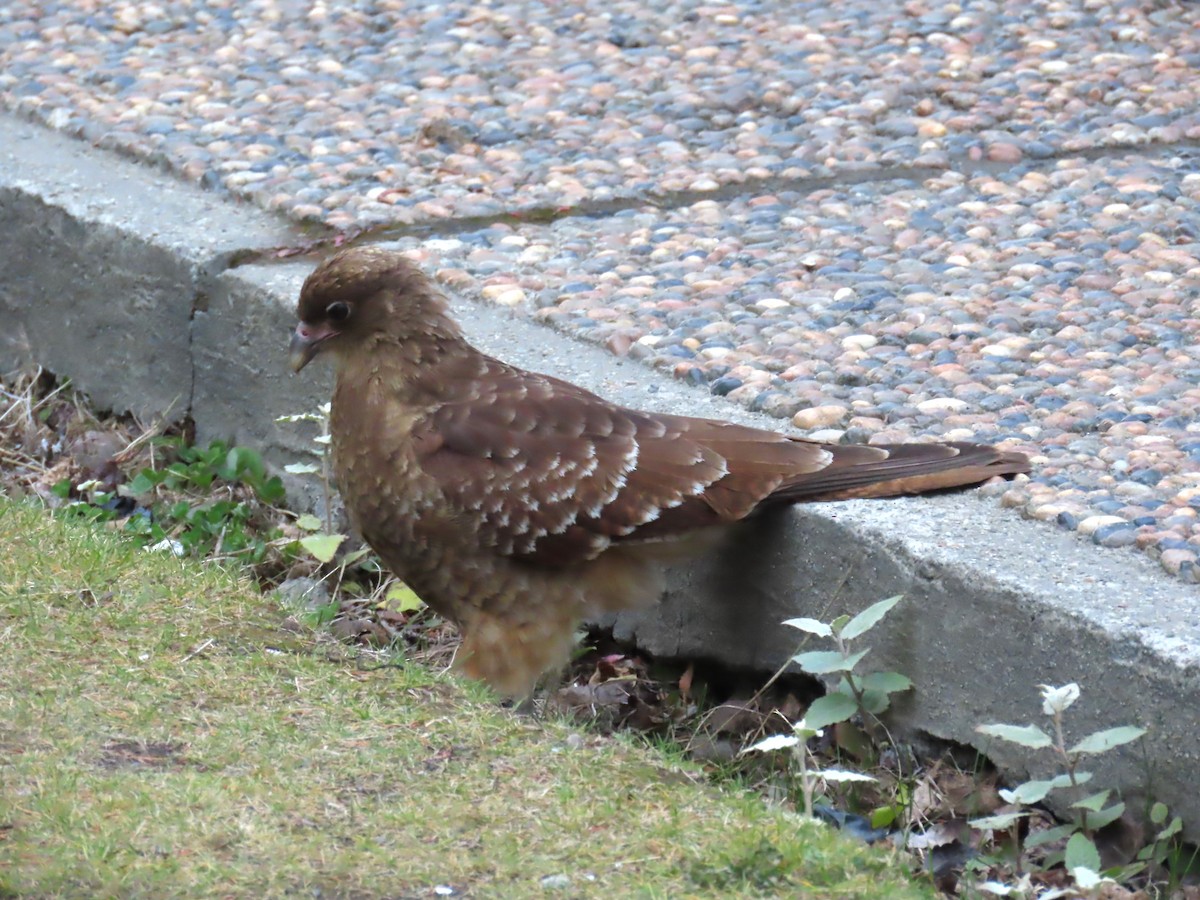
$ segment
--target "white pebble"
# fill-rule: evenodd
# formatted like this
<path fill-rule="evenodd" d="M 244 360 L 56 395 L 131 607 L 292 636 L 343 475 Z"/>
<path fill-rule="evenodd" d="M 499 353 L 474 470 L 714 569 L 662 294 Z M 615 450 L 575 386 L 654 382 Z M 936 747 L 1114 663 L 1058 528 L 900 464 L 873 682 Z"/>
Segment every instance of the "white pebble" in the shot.
<path fill-rule="evenodd" d="M 957 412 L 967 408 L 969 404 L 965 401 L 957 398 L 947 397 L 935 398 L 923 401 L 917 404 L 916 408 L 920 412 L 928 414 L 940 412 Z"/>
<path fill-rule="evenodd" d="M 1090 535 L 1094 533 L 1099 529 L 1107 525 L 1122 523 L 1127 521 L 1119 516 L 1107 515 L 1096 515 L 1084 519 L 1077 524 L 1077 531 L 1084 535 Z"/>
<path fill-rule="evenodd" d="M 843 348 L 849 350 L 866 350 L 878 345 L 878 339 L 872 335 L 864 334 L 858 334 L 846 337 L 840 342 Z"/>
<path fill-rule="evenodd" d="M 524 303 L 526 299 L 526 294 L 521 288 L 507 284 L 485 286 L 481 292 L 484 298 L 498 305 L 515 306 Z"/>

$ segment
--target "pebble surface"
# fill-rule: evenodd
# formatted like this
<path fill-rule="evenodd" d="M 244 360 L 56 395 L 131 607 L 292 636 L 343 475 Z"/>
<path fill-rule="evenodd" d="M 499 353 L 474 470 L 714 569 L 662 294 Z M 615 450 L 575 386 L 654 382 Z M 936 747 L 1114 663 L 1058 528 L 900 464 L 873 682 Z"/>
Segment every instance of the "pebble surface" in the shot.
<path fill-rule="evenodd" d="M 1003 504 L 1077 531 L 1103 547 L 1138 546 L 1185 580 L 1200 581 L 1200 309 L 1200 172 L 1191 158 L 1150 161 L 1132 156 L 967 177 L 953 171 L 921 184 L 906 182 L 698 203 L 671 212 L 647 208 L 601 218 L 568 217 L 548 226 L 496 226 L 447 239 L 399 242 L 452 291 L 476 293 L 491 303 L 527 309 L 536 317 L 756 409 L 785 417 L 815 438 L 834 441 L 981 440 L 1031 452 L 1037 465 L 1032 479 L 996 489 Z"/>
<path fill-rule="evenodd" d="M 1031 479 L 992 488 L 1003 504 L 1109 547 L 1139 547 L 1184 581 L 1200 583 L 1200 164 L 1200 4 L 1086 0 L 988 2 L 640 4 L 322 2 L 282 0 L 119 2 L 11 0 L 0 6 L 0 103 L 57 129 L 167 168 L 185 179 L 333 229 L 447 222 L 446 236 L 400 241 L 450 289 L 531 315 L 832 441 L 976 439 L 1029 450 L 1038 464 Z M 589 208 L 623 198 L 634 203 L 598 216 L 571 215 L 549 224 L 462 224 L 464 219 Z"/>
<path fill-rule="evenodd" d="M 630 196 L 712 190 L 768 178 L 800 178 L 891 165 L 949 167 L 961 159 L 1009 163 L 1081 149 L 1200 138 L 1200 4 L 1135 0 L 1015 0 L 801 3 L 784 0 L 702 5 L 691 2 L 504 3 L 299 0 L 114 0 L 9 0 L 0 6 L 0 95 L 8 106 L 91 141 L 156 161 L 192 181 L 225 189 L 291 215 L 341 228 L 566 207 Z"/>

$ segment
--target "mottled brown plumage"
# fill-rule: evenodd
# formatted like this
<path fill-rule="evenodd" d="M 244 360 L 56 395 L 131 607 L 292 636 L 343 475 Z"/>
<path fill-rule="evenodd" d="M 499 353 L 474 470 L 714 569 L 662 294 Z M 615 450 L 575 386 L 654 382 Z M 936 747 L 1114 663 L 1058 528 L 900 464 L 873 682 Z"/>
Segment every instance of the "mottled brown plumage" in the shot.
<path fill-rule="evenodd" d="M 847 498 L 895 496 L 976 484 L 991 477 L 1028 471 L 1025 456 L 964 443 L 875 446 L 824 445 L 720 421 L 648 413 L 622 408 L 565 381 L 525 371 L 482 354 L 466 342 L 434 286 L 404 256 L 378 248 L 347 250 L 325 262 L 308 278 L 301 292 L 291 358 L 296 371 L 323 350 L 336 357 L 337 376 L 331 423 L 336 479 L 353 524 L 389 567 L 434 609 L 456 622 L 463 632 L 460 668 L 511 696 L 527 692 L 543 671 L 567 658 L 576 624 L 589 614 L 641 606 L 661 596 L 663 559 L 696 551 L 731 525 L 772 505 Z"/>

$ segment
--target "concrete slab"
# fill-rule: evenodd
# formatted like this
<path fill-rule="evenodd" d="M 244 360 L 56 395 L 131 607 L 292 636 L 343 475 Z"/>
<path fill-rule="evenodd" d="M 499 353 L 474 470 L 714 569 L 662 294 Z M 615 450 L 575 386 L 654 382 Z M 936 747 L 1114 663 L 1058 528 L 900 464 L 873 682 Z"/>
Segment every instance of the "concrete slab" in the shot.
<path fill-rule="evenodd" d="M 326 367 L 313 367 L 313 375 L 295 379 L 288 368 L 286 345 L 295 326 L 295 297 L 304 278 L 312 268 L 312 263 L 290 263 L 271 266 L 249 266 L 228 271 L 215 278 L 207 309 L 196 313 L 192 357 L 197 377 L 192 409 L 198 441 L 223 440 L 259 448 L 269 462 L 281 466 L 307 456 L 312 446 L 308 429 L 274 422 L 277 416 L 313 412 L 331 398 L 333 373 Z"/>
<path fill-rule="evenodd" d="M 1152 727 L 1145 749 L 1100 758 L 1105 782 L 1140 787 L 1150 766 L 1153 792 L 1191 823 L 1200 823 L 1200 798 L 1189 789 L 1200 750 L 1200 687 L 1195 593 L 1131 550 L 1105 550 L 1039 523 L 1026 522 L 976 495 L 885 502 L 834 504 L 794 511 L 749 533 L 741 545 L 690 570 L 675 573 L 664 606 L 617 622 L 618 631 L 657 653 L 707 656 L 733 665 L 773 668 L 793 653 L 795 636 L 777 623 L 792 615 L 830 616 L 902 591 L 907 598 L 873 640 L 877 662 L 913 676 L 918 688 L 904 703 L 910 727 L 978 745 L 972 727 L 979 722 L 1038 720 L 1037 683 L 1077 681 L 1084 687 L 1078 731 L 1134 722 Z M 201 194 L 182 192 L 167 195 L 170 221 L 145 213 L 148 197 L 166 190 L 157 177 L 104 160 L 94 179 L 123 171 L 122 190 L 44 165 L 39 134 L 27 134 L 28 153 L 4 152 L 5 213 L 35 220 L 9 223 L 23 238 L 0 254 L 0 294 L 11 316 L 39 336 L 27 352 L 51 365 L 70 365 L 79 385 L 121 409 L 162 404 L 166 378 L 193 380 L 186 395 L 199 434 L 263 446 L 278 459 L 299 451 L 304 439 L 274 424 L 275 415 L 308 409 L 327 397 L 328 373 L 314 371 L 296 379 L 283 376 L 291 307 L 305 264 L 253 265 L 219 271 L 240 249 L 279 243 L 277 226 Z M 498 309 L 459 300 L 454 307 L 470 337 L 487 351 L 524 366 L 568 378 L 625 404 L 671 412 L 718 416 L 772 428 L 780 423 L 744 409 Z M 90 228 L 106 229 L 116 252 L 161 263 L 172 276 L 139 283 L 148 321 L 164 331 L 108 348 L 52 326 L 75 309 L 90 308 L 97 330 L 109 320 L 115 284 L 100 255 L 80 253 Z M 1001 745 L 986 749 L 1017 777 L 1042 765 Z M 76 275 L 69 285 L 43 287 L 34 279 L 70 265 Z M 71 307 L 52 295 L 70 288 Z M 59 225 L 38 224 L 48 208 Z M 116 321 L 127 328 L 133 314 L 121 311 Z M 179 308 L 196 309 L 193 328 Z M 14 255 L 36 252 L 42 263 Z"/>
<path fill-rule="evenodd" d="M 7 325 L 0 339 L 0 369 L 8 370 L 30 359 L 85 386 L 98 405 L 151 417 L 167 413 L 172 420 L 184 416 L 192 403 L 191 324 L 193 310 L 204 307 L 208 281 L 240 251 L 288 242 L 295 237 L 289 228 L 265 213 L 235 206 L 137 165 L 5 115 L 0 118 L 0 293 L 0 311 Z"/>

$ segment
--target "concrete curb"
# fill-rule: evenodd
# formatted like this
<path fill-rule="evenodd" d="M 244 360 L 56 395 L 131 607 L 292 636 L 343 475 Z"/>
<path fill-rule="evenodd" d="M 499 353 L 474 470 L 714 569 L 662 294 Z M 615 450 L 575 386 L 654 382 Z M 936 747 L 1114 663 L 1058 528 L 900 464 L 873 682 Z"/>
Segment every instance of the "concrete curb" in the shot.
<path fill-rule="evenodd" d="M 1153 561 L 1131 551 L 1104 550 L 1045 525 L 1023 521 L 977 495 L 884 502 L 854 502 L 796 509 L 760 526 L 720 557 L 672 575 L 671 588 L 660 607 L 615 621 L 617 633 L 658 654 L 713 658 L 734 666 L 774 670 L 796 649 L 798 634 L 777 624 L 791 615 L 831 616 L 901 592 L 907 597 L 873 639 L 876 664 L 910 675 L 918 687 L 904 702 L 906 727 L 980 747 L 1015 777 L 1047 774 L 1049 760 L 1008 745 L 982 745 L 973 729 L 978 722 L 1030 722 L 1041 718 L 1037 684 L 1078 681 L 1085 691 L 1070 720 L 1077 737 L 1103 727 L 1137 722 L 1152 728 L 1144 750 L 1097 757 L 1096 782 L 1164 797 L 1200 836 L 1200 798 L 1193 789 L 1200 742 L 1194 719 L 1200 706 L 1200 629 L 1194 613 L 1196 590 L 1166 576 Z M 0 116 L 0 213 L 0 308 L 9 327 L 0 345 L 0 367 L 33 360 L 76 381 L 98 404 L 143 415 L 192 416 L 200 441 L 219 437 L 260 448 L 274 464 L 297 459 L 306 443 L 294 429 L 274 424 L 275 415 L 312 409 L 329 397 L 329 371 L 294 379 L 286 373 L 286 343 L 296 291 L 312 263 L 232 265 L 243 252 L 297 241 L 297 234 L 264 212 L 227 202 L 24 122 Z M 779 427 L 780 421 L 761 417 L 496 309 L 459 302 L 455 312 L 475 343 L 499 357 L 572 380 L 628 405 Z"/>

